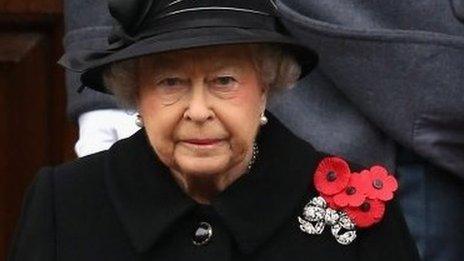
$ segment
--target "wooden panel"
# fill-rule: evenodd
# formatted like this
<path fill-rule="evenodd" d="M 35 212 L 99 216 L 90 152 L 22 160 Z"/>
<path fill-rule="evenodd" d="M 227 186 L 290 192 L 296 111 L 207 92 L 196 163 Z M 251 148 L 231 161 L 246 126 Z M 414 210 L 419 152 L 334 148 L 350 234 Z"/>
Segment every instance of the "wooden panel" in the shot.
<path fill-rule="evenodd" d="M 2 247 L 6 247 L 11 235 L 19 213 L 19 208 L 24 190 L 40 166 L 44 165 L 49 161 L 50 143 L 48 133 L 48 117 L 49 81 L 47 77 L 50 66 L 46 62 L 47 51 L 44 38 L 41 34 L 0 34 L 0 49 L 12 51 L 1 58 L 0 83 L 0 94 L 3 98 L 0 104 L 0 123 L 3 127 L 0 139 L 0 156 L 3 162 L 0 171 L 0 220 L 0 235 L 2 235 Z M 6 249 L 0 249 L 0 253 L 6 253 Z"/>
<path fill-rule="evenodd" d="M 9 22 L 9 27 L 2 27 L 9 32 L 0 32 L 0 205 L 0 261 L 5 257 L 11 241 L 11 237 L 18 218 L 25 189 L 30 183 L 39 168 L 46 165 L 55 165 L 74 158 L 73 145 L 76 139 L 76 130 L 74 125 L 68 121 L 65 113 L 66 99 L 64 83 L 64 71 L 56 62 L 63 52 L 61 44 L 63 24 L 59 17 L 47 17 L 42 20 L 35 20 L 39 17 L 33 17 L 34 23 L 30 24 L 31 20 L 24 19 L 20 24 L 15 20 Z"/>
<path fill-rule="evenodd" d="M 62 13 L 62 0 L 0 0 L 0 12 L 5 13 L 18 13 L 16 14 L 25 13 L 32 13 L 53 14 Z"/>
<path fill-rule="evenodd" d="M 61 12 L 61 1 L 49 0 L 0 0 L 0 260 L 4 260 L 11 241 L 11 237 L 18 218 L 24 191 L 31 181 L 40 167 L 47 165 L 54 165 L 76 158 L 73 149 L 73 145 L 77 138 L 76 126 L 67 120 L 65 109 L 66 105 L 64 79 L 64 71 L 56 62 L 63 53 L 62 40 L 64 28 Z"/>
<path fill-rule="evenodd" d="M 11 65 L 13 64 L 17 64 L 24 60 L 26 56 L 30 53 L 33 48 L 37 46 L 41 40 L 41 35 L 28 33 L 30 34 L 5 33 L 0 33 L 0 64 L 7 64 Z"/>

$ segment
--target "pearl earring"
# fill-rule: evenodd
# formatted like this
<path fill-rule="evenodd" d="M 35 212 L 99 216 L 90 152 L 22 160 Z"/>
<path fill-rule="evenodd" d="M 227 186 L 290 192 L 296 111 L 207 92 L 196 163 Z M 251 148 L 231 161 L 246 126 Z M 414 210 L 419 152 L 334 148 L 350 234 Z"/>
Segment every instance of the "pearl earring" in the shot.
<path fill-rule="evenodd" d="M 138 127 L 142 128 L 144 125 L 142 118 L 140 114 L 137 114 L 136 116 L 135 123 Z"/>
<path fill-rule="evenodd" d="M 262 126 L 267 124 L 268 122 L 268 118 L 263 114 L 265 113 L 263 113 L 260 118 L 260 123 Z"/>

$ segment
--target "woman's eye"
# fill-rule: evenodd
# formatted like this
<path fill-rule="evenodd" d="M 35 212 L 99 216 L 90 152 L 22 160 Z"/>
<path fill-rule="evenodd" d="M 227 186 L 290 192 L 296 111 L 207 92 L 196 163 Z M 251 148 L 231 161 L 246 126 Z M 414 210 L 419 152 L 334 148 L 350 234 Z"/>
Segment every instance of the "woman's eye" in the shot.
<path fill-rule="evenodd" d="M 220 76 L 222 77 L 217 77 L 215 81 L 217 83 L 215 84 L 224 85 L 228 85 L 232 84 L 236 82 L 234 78 L 229 76 Z"/>
<path fill-rule="evenodd" d="M 167 78 L 159 82 L 159 85 L 166 86 L 176 86 L 182 84 L 182 80 L 179 78 Z"/>

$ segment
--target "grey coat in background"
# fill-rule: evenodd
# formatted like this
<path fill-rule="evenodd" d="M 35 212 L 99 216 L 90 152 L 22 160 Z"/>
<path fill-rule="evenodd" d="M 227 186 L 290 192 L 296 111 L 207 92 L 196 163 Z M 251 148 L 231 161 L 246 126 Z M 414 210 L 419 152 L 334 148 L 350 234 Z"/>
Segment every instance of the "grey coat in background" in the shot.
<path fill-rule="evenodd" d="M 291 129 L 321 150 L 343 155 L 350 159 L 364 164 L 385 163 L 400 176 L 400 200 L 408 221 L 424 260 L 460 260 L 464 254 L 464 229 L 462 225 L 464 217 L 464 120 L 464 46 L 463 1 L 410 0 L 394 1 L 374 0 L 370 1 L 356 0 L 278 0 L 277 5 L 288 30 L 301 41 L 319 53 L 320 61 L 317 71 L 299 83 L 297 87 L 274 102 L 271 110 L 286 123 Z"/>
<path fill-rule="evenodd" d="M 108 45 L 107 37 L 111 30 L 112 23 L 107 6 L 107 0 L 65 0 L 64 5 L 66 32 L 64 40 L 64 46 L 66 51 L 85 48 L 86 49 L 101 49 Z M 94 91 L 86 87 L 80 94 L 76 91 L 81 87 L 80 74 L 75 72 L 67 71 L 66 76 L 67 100 L 67 111 L 68 115 L 72 120 L 76 121 L 81 114 L 89 111 L 101 109 L 117 108 L 117 104 L 114 98 L 109 95 Z"/>
<path fill-rule="evenodd" d="M 448 1 L 424 0 L 381 1 L 345 0 L 279 0 L 278 4 L 279 10 L 285 20 L 289 31 L 304 43 L 318 52 L 320 56 L 319 71 L 328 78 L 324 86 L 332 85 L 342 92 L 367 119 L 396 141 L 434 163 L 448 170 L 464 181 L 464 98 L 464 26 L 453 13 L 453 5 Z"/>

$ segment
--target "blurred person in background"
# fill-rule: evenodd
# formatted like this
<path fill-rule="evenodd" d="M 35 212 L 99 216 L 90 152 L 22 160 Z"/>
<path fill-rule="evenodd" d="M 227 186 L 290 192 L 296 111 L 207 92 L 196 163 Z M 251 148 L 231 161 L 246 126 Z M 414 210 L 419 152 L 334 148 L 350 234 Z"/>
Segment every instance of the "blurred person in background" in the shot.
<path fill-rule="evenodd" d="M 120 108 L 115 99 L 110 95 L 98 92 L 88 88 L 84 90 L 79 91 L 82 85 L 80 79 L 80 73 L 66 70 L 67 104 L 67 112 L 70 119 L 78 124 L 79 132 L 79 138 L 75 145 L 75 151 L 78 157 L 86 156 L 101 151 L 108 149 L 112 144 L 120 139 L 126 138 L 135 133 L 140 128 L 134 124 L 136 117 L 135 112 Z M 108 37 L 111 32 L 112 24 L 111 17 L 109 13 L 107 0 L 64 0 L 64 13 L 66 29 L 66 34 L 64 40 L 64 46 L 67 51 L 71 51 L 81 49 L 99 49 L 108 47 Z"/>
<path fill-rule="evenodd" d="M 311 88 L 295 88 L 278 99 L 270 109 L 298 135 L 309 141 L 321 150 L 336 154 L 367 165 L 381 161 L 397 174 L 403 186 L 400 191 L 400 202 L 410 229 L 415 238 L 423 260 L 460 260 L 464 254 L 464 228 L 461 223 L 464 218 L 464 86 L 464 1 L 418 1 L 412 0 L 400 1 L 276 0 L 278 10 L 290 32 L 304 44 L 316 50 L 321 60 L 315 71 L 300 84 Z M 288 103 L 299 105 L 289 107 Z"/>

